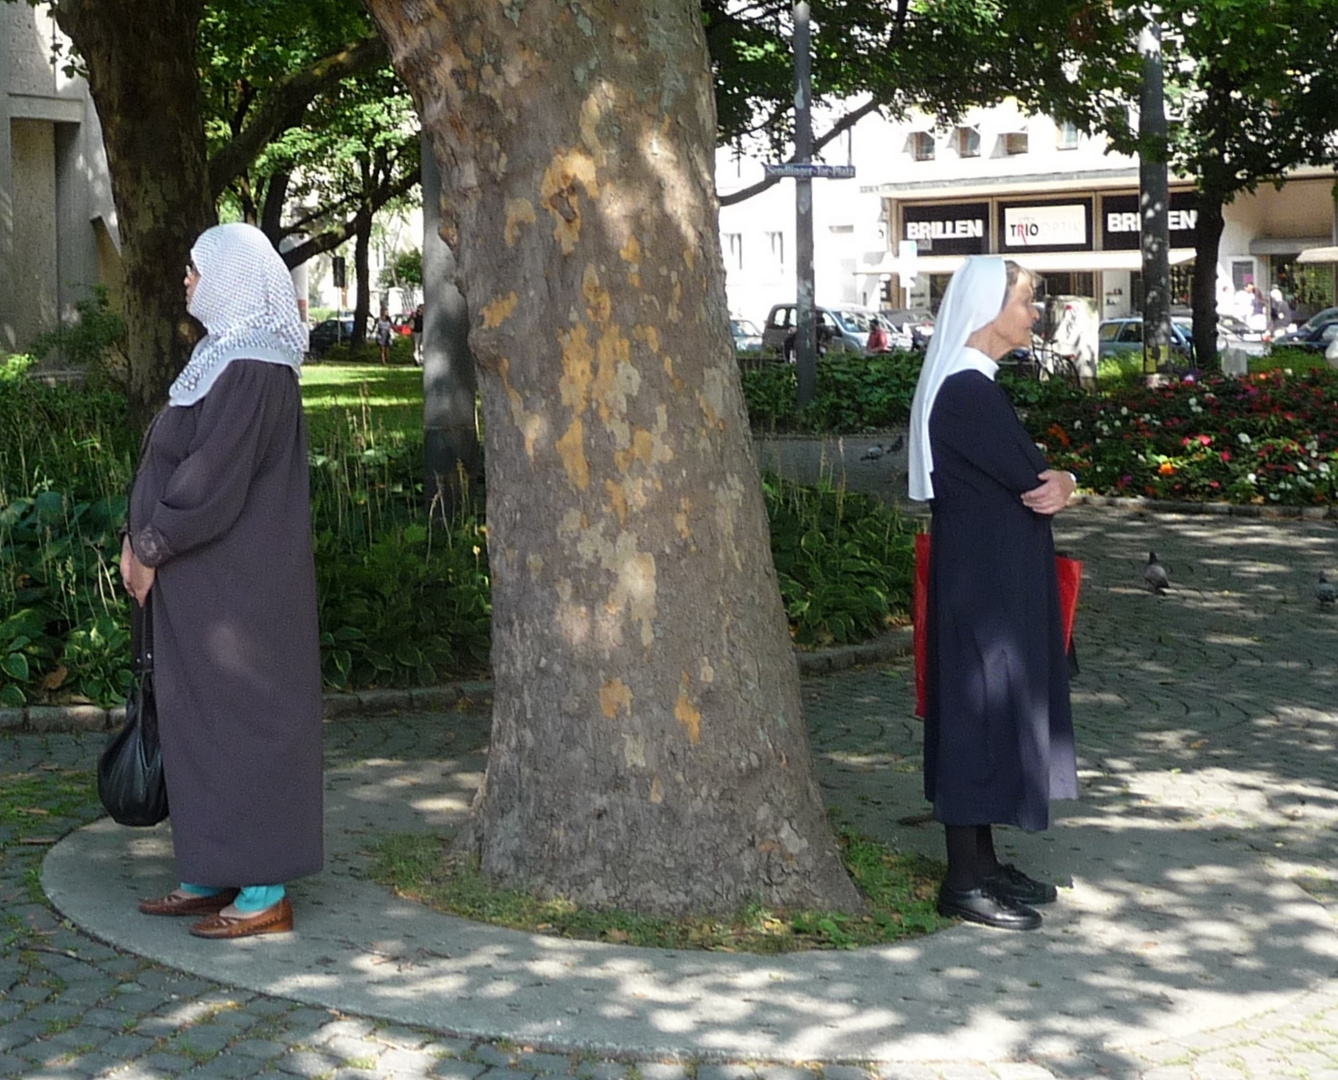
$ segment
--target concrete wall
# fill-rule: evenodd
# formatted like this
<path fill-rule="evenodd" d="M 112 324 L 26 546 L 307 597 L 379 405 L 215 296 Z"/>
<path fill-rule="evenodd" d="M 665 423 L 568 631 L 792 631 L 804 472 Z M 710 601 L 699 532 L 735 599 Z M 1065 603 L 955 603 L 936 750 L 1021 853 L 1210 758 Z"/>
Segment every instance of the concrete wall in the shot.
<path fill-rule="evenodd" d="M 0 3 L 0 351 L 21 351 L 38 334 L 75 315 L 75 306 L 99 282 L 120 295 L 119 239 L 101 131 L 84 81 L 64 75 L 60 59 L 53 60 L 52 43 L 60 37 L 46 10 L 19 3 Z"/>

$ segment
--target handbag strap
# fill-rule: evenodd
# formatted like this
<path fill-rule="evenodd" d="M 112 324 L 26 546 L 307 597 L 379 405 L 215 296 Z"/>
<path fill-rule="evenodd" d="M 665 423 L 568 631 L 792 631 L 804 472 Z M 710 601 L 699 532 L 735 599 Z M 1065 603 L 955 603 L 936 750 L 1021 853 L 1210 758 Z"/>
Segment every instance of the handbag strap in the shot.
<path fill-rule="evenodd" d="M 135 601 L 131 599 L 131 632 L 132 668 L 135 674 L 140 676 L 153 673 L 153 651 L 152 617 L 153 598 L 150 594 L 147 604 L 141 606 Z"/>

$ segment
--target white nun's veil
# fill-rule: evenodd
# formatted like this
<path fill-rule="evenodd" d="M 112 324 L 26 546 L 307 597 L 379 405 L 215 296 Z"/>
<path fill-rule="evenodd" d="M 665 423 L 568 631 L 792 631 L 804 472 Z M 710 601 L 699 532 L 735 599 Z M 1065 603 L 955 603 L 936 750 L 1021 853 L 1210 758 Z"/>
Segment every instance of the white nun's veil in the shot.
<path fill-rule="evenodd" d="M 993 359 L 965 344 L 970 336 L 993 321 L 1001 313 L 1007 294 L 1007 274 L 1004 259 L 997 257 L 969 257 L 951 279 L 943 298 L 912 403 L 909 434 L 908 469 L 909 494 L 912 499 L 923 501 L 933 498 L 932 472 L 933 466 L 929 434 L 929 419 L 937 394 L 946 378 L 961 371 L 976 370 L 993 379 L 998 366 Z"/>
<path fill-rule="evenodd" d="M 207 228 L 191 249 L 191 259 L 200 276 L 189 309 L 209 333 L 195 345 L 192 356 L 169 390 L 170 406 L 189 406 L 203 398 L 233 359 L 250 359 L 286 365 L 298 373 L 308 344 L 306 328 L 301 320 L 292 278 L 284 262 L 264 233 L 250 224 L 232 223 Z"/>

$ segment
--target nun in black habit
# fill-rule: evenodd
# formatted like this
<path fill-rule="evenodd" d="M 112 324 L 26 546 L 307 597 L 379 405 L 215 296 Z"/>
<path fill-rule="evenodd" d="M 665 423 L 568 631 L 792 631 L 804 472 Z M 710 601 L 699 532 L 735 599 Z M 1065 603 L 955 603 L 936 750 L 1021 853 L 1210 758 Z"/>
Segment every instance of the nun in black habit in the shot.
<path fill-rule="evenodd" d="M 1051 518 L 1068 504 L 1076 484 L 1072 474 L 1050 469 L 994 379 L 998 357 L 1031 342 L 1033 282 L 1028 272 L 997 257 L 972 257 L 956 273 L 946 290 L 913 402 L 909 454 L 910 497 L 932 503 L 932 538 L 928 585 L 924 775 L 926 795 L 945 830 L 949 870 L 938 897 L 939 912 L 1000 928 L 1035 929 L 1042 921 L 1034 906 L 1056 900 L 1055 886 L 1034 880 L 996 857 L 991 826 L 1006 823 L 1032 832 L 1048 827 L 1050 800 L 1077 797 L 1076 764 Z"/>
<path fill-rule="evenodd" d="M 120 570 L 132 598 L 151 607 L 156 699 L 179 887 L 164 896 L 141 901 L 142 913 L 196 917 L 191 933 L 208 938 L 235 938 L 292 930 L 294 916 L 284 883 L 319 870 L 323 863 L 321 683 L 306 440 L 298 378 L 306 341 L 290 274 L 264 234 L 248 224 L 227 224 L 208 229 L 193 246 L 185 280 L 188 309 L 208 330 L 170 390 L 169 403 L 146 434 L 131 497 Z"/>

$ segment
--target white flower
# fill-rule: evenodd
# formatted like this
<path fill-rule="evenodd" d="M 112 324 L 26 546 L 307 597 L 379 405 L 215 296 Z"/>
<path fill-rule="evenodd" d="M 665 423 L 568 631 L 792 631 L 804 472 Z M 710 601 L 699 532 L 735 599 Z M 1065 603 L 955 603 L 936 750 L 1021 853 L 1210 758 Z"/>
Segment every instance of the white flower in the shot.
<path fill-rule="evenodd" d="M 1249 445 L 1252 441 L 1249 435 L 1244 432 L 1238 433 L 1238 441 L 1243 445 Z"/>

